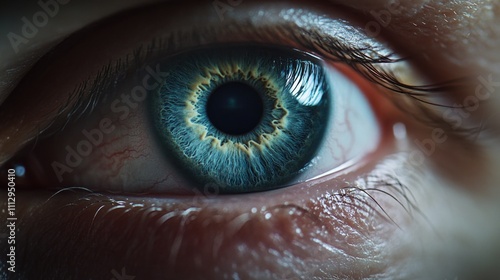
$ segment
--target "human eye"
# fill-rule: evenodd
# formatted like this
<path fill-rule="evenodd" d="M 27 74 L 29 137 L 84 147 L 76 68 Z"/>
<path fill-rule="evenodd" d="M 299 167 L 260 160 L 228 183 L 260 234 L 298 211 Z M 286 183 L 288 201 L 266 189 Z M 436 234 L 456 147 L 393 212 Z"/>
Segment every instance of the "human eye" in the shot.
<path fill-rule="evenodd" d="M 329 19 L 324 16 L 292 10 L 266 10 L 282 20 L 260 26 L 240 18 L 226 21 L 234 29 L 226 34 L 216 31 L 221 22 L 206 20 L 209 27 L 183 25 L 183 30 L 174 29 L 159 35 L 141 38 L 149 43 L 123 45 L 112 50 L 128 48 L 129 53 L 106 63 L 97 74 L 71 93 L 66 108 L 46 127 L 38 128 L 48 132 L 35 135 L 39 138 L 35 149 L 28 145 L 29 155 L 16 164 L 24 162 L 30 176 L 43 180 L 27 181 L 28 185 L 83 186 L 94 190 L 137 193 L 162 193 L 194 186 L 202 191 L 209 186 L 218 193 L 237 193 L 267 190 L 304 181 L 343 169 L 373 153 L 380 143 L 380 126 L 368 100 L 377 91 L 350 80 L 352 76 L 362 77 L 347 63 L 356 63 L 360 70 L 384 68 L 379 61 L 392 59 L 387 49 L 341 21 L 330 21 L 338 30 L 323 33 L 314 21 Z M 55 48 L 52 55 L 41 60 L 31 72 L 40 81 L 37 68 L 45 68 L 46 63 L 67 62 L 67 54 Z M 69 37 L 60 47 L 78 52 L 81 40 Z M 32 95 L 33 82 L 28 75 L 16 91 Z M 297 36 L 304 31 L 303 37 L 284 43 L 260 36 Z M 238 103 L 236 109 L 224 111 L 223 104 L 229 100 Z M 351 31 L 351 38 L 339 38 L 338 33 Z M 30 169 L 30 162 L 35 162 L 42 170 Z M 304 16 L 304 20 L 290 22 L 291 17 Z M 61 76 L 57 67 L 51 77 Z M 179 41 L 184 37 L 193 37 L 193 41 Z M 343 66 L 344 75 L 335 65 Z M 244 27 L 248 29 L 244 37 L 241 33 Z M 53 96 L 61 96 L 57 88 Z M 42 84 L 51 84 L 43 78 Z M 319 44 L 316 48 L 307 44 Z"/>
<path fill-rule="evenodd" d="M 408 237 L 408 230 L 430 233 L 441 215 L 430 197 L 460 199 L 454 188 L 433 183 L 433 178 L 448 179 L 450 164 L 442 160 L 457 147 L 469 149 L 470 160 L 479 157 L 478 146 L 455 127 L 467 112 L 453 105 L 462 80 L 439 80 L 422 72 L 392 40 L 390 35 L 367 36 L 361 15 L 347 8 L 323 3 L 229 1 L 208 3 L 165 3 L 129 10 L 77 31 L 48 53 L 27 73 L 2 106 L 0 119 L 8 120 L 0 131 L 2 168 L 27 172 L 18 178 L 20 201 L 30 201 L 19 206 L 24 219 L 20 222 L 18 263 L 19 277 L 32 278 L 43 272 L 46 278 L 114 278 L 121 272 L 147 279 L 306 279 L 411 278 L 428 264 L 414 256 L 414 236 Z M 248 93 L 242 102 L 231 95 L 234 89 Z M 241 106 L 236 111 L 223 105 L 231 100 Z M 454 278 L 444 268 L 435 274 Z M 430 133 L 432 142 L 416 137 Z M 51 263 L 61 267 L 60 271 L 51 269 Z M 413 267 L 405 261 L 419 261 Z M 435 139 L 447 143 L 439 147 Z M 467 125 L 477 122 L 469 117 Z"/>
<path fill-rule="evenodd" d="M 187 186 L 205 186 L 209 183 L 218 187 L 217 192 L 237 193 L 273 189 L 284 183 L 293 184 L 297 177 L 303 181 L 326 173 L 375 149 L 380 140 L 378 124 L 360 90 L 343 75 L 310 57 L 284 49 L 274 49 L 261 45 L 255 46 L 244 45 L 225 48 L 214 46 L 177 55 L 154 67 L 146 66 L 145 74 L 132 74 L 143 78 L 126 80 L 147 81 L 131 89 L 108 94 L 110 101 L 97 105 L 93 113 L 79 122 L 64 125 L 64 131 L 47 140 L 40 140 L 25 162 L 36 162 L 41 166 L 49 166 L 51 170 L 40 170 L 42 182 L 27 182 L 33 185 L 71 185 L 84 186 L 96 190 L 130 192 L 167 192 Z M 236 110 L 223 107 L 225 102 L 235 102 Z M 157 88 L 147 92 L 146 87 Z M 197 178 L 189 182 L 186 178 Z M 100 80 L 93 83 L 105 83 Z"/>

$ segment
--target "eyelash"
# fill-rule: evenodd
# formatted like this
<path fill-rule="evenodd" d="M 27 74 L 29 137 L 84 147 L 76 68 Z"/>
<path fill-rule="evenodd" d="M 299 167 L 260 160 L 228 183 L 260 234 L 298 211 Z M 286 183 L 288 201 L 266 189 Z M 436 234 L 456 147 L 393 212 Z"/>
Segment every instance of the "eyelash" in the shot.
<path fill-rule="evenodd" d="M 438 93 L 445 94 L 461 80 L 450 81 L 437 84 L 420 86 L 406 84 L 400 81 L 396 75 L 392 72 L 376 66 L 378 64 L 391 64 L 404 61 L 404 59 L 395 57 L 392 53 L 384 55 L 378 54 L 379 50 L 354 48 L 336 40 L 325 41 L 325 37 L 315 31 L 307 35 L 294 33 L 294 26 L 288 26 L 272 33 L 291 35 L 294 41 L 308 52 L 323 55 L 327 61 L 344 63 L 374 84 L 390 92 L 406 96 L 414 100 L 420 112 L 414 114 L 416 119 L 429 126 L 436 125 L 443 127 L 451 136 L 460 133 L 436 115 L 438 114 L 425 106 L 429 105 L 443 107 L 452 107 L 426 101 L 422 97 Z M 120 59 L 114 62 L 110 62 L 99 71 L 95 78 L 85 81 L 76 88 L 67 103 L 74 105 L 62 107 L 54 120 L 53 125 L 59 122 L 56 120 L 64 120 L 63 124 L 58 126 L 50 125 L 39 132 L 38 136 L 50 136 L 63 130 L 69 124 L 92 112 L 100 102 L 106 100 L 109 95 L 115 91 L 115 86 L 139 70 L 155 57 L 163 57 L 171 55 L 170 50 L 177 48 L 170 43 L 189 35 L 198 36 L 197 32 L 189 34 L 179 32 L 168 38 L 154 38 L 149 44 L 138 47 L 124 59 Z M 473 134 L 473 131 L 462 131 L 461 135 Z M 265 30 L 260 35 L 261 39 L 266 37 Z M 367 52 L 377 55 L 374 57 L 369 56 Z M 77 102 L 70 102 L 75 98 Z"/>
<path fill-rule="evenodd" d="M 148 43 L 136 48 L 124 58 L 109 62 L 98 71 L 96 76 L 78 85 L 64 106 L 60 108 L 58 115 L 50 125 L 38 133 L 35 143 L 41 138 L 49 137 L 62 131 L 71 123 L 83 117 L 92 113 L 99 103 L 113 97 L 117 85 L 128 78 L 132 77 L 150 62 L 173 55 L 173 53 L 179 52 L 176 45 L 182 38 L 194 38 L 199 39 L 210 30 L 199 30 L 191 32 L 178 32 L 170 34 L 168 38 L 154 38 Z M 356 48 L 335 38 L 324 36 L 318 30 L 309 30 L 307 35 L 302 32 L 295 32 L 300 27 L 292 25 L 284 25 L 279 28 L 255 28 L 253 40 L 262 41 L 275 35 L 290 37 L 299 47 L 307 52 L 321 56 L 330 62 L 340 62 L 350 67 L 373 83 L 391 91 L 409 96 L 418 99 L 421 95 L 439 91 L 443 87 L 439 85 L 422 87 L 409 85 L 400 82 L 395 74 L 376 65 L 379 64 L 390 64 L 400 62 L 404 59 L 396 58 L 393 53 L 380 54 L 387 51 L 381 46 L 379 50 L 374 47 Z M 39 62 L 43 65 L 51 57 L 50 53 Z M 65 43 L 71 44 L 71 38 L 61 44 L 62 48 L 66 48 Z M 57 53 L 57 45 L 51 53 Z"/>

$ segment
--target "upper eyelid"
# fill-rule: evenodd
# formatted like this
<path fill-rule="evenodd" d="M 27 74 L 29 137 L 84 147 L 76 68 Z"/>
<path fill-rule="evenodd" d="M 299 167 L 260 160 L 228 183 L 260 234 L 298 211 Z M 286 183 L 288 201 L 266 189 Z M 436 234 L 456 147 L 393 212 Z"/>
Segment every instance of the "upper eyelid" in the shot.
<path fill-rule="evenodd" d="M 65 124 L 71 121 L 67 116 L 80 116 L 84 115 L 90 106 L 90 112 L 99 99 L 104 99 L 111 92 L 110 88 L 124 80 L 128 76 L 122 75 L 135 65 L 137 70 L 153 61 L 157 62 L 157 58 L 163 58 L 170 54 L 171 50 L 167 47 L 157 47 L 162 45 L 166 45 L 171 38 L 154 38 L 151 42 L 137 47 L 124 58 L 112 61 L 98 71 L 96 77 L 92 77 L 84 83 L 77 86 L 74 91 L 74 96 L 88 96 L 85 98 L 79 98 L 69 112 L 63 115 Z M 400 60 L 391 58 L 392 54 L 385 53 L 378 56 L 370 57 L 364 54 L 365 49 L 348 48 L 346 44 L 338 40 L 328 47 L 331 51 L 329 60 L 349 64 L 359 64 L 361 67 L 378 63 L 392 63 Z M 313 48 L 310 40 L 295 38 L 297 44 L 301 44 L 306 48 L 308 52 L 312 52 Z M 174 35 L 173 40 L 191 35 L 191 33 L 187 34 L 179 33 Z M 278 34 L 283 34 L 284 30 L 277 31 Z M 323 50 L 315 49 L 319 52 Z M 376 53 L 374 48 L 372 53 Z M 91 92 L 86 95 L 86 91 Z M 299 32 L 305 31 L 301 29 Z M 285 27 L 290 29 L 290 26 Z M 259 30 L 258 32 L 266 30 Z M 156 48 L 160 49 L 155 51 Z M 312 36 L 313 34 L 307 34 Z M 313 35 L 318 36 L 318 34 Z"/>
<path fill-rule="evenodd" d="M 337 50 L 343 48 L 344 50 L 341 55 L 335 54 L 332 55 L 341 61 L 347 62 L 352 65 L 356 64 L 362 67 L 367 65 L 371 63 L 384 62 L 391 62 L 390 56 L 390 52 L 388 52 L 382 48 L 378 50 L 378 51 L 382 51 L 382 54 L 376 55 L 375 54 L 375 58 L 371 58 L 370 55 L 364 55 L 363 52 L 366 52 L 366 48 L 371 45 L 372 46 L 371 53 L 377 53 L 377 49 L 376 47 L 383 47 L 375 41 L 368 38 L 364 41 L 356 40 L 357 38 L 350 38 L 351 40 L 346 43 L 341 43 L 339 39 L 334 38 L 330 37 L 325 37 L 334 40 L 332 45 L 332 41 L 326 42 L 330 44 L 330 48 L 336 44 Z M 70 47 L 74 36 L 70 36 L 67 40 L 64 41 L 51 52 L 57 55 L 57 50 L 61 47 L 64 49 L 68 49 L 68 44 Z M 107 64 L 99 70 L 99 72 L 94 71 L 94 73 L 102 73 L 111 70 L 110 67 L 114 63 L 120 63 L 116 59 L 115 61 Z M 315 35 L 317 39 L 326 39 L 318 30 L 310 29 L 309 31 L 309 35 Z M 44 63 L 51 59 L 51 55 L 45 55 L 40 62 L 41 65 L 40 68 L 44 69 Z M 92 31 L 92 27 L 84 29 L 81 31 L 74 34 L 77 38 L 83 36 L 81 33 L 90 32 Z M 70 95 L 66 104 L 66 110 L 73 107 L 69 105 L 74 99 L 74 95 Z M 302 45 L 306 47 L 316 46 L 310 37 L 308 43 Z M 296 27 L 301 28 L 297 22 L 292 22 L 295 24 L 291 24 L 290 25 L 290 21 L 288 27 L 290 32 L 290 28 Z M 204 33 L 205 38 L 198 38 L 199 41 L 207 40 L 207 34 L 217 36 L 217 34 Z M 78 84 L 76 90 L 74 92 L 82 95 L 84 91 L 78 90 L 78 87 L 82 87 L 82 84 Z M 62 115 L 67 114 L 67 111 L 61 110 L 61 106 L 56 115 Z M 303 28 L 298 32 L 296 32 L 295 36 L 300 36 L 301 32 L 303 32 L 307 29 Z M 353 47 L 346 47 L 349 43 L 354 45 L 358 44 L 359 48 Z M 271 37 L 273 35 L 267 34 L 269 38 L 265 39 L 277 39 Z M 242 28 L 242 32 L 246 30 L 248 34 L 248 28 Z M 261 28 L 261 32 L 263 28 L 256 26 L 252 28 L 257 29 Z M 339 26 L 342 27 L 343 22 L 338 22 Z M 358 38 L 361 38 L 362 38 L 362 34 L 358 34 Z M 327 49 L 323 48 L 323 54 Z M 286 37 L 279 39 L 286 39 Z M 111 18 L 114 19 L 115 15 Z M 304 24 L 308 27 L 307 23 Z M 235 26 L 239 26 L 236 23 Z M 270 33 L 275 35 L 276 33 Z M 179 41 L 179 38 L 175 39 Z M 181 38 L 183 38 L 181 34 Z M 297 43 L 297 39 L 295 42 Z M 36 64 L 34 68 L 36 68 Z M 44 130 L 45 128 L 41 129 Z"/>
<path fill-rule="evenodd" d="M 89 26 L 88 26 L 86 27 L 85 27 L 75 32 L 69 36 L 69 38 L 73 37 L 81 32 L 85 31 L 85 29 L 89 29 Z M 63 42 L 51 50 L 52 52 L 55 48 L 57 50 L 60 45 L 64 44 L 67 40 L 64 40 Z M 134 8 L 136 9 L 145 8 L 143 7 L 137 7 L 139 8 Z M 114 18 L 115 18 L 115 16 L 111 16 L 110 18 Z M 105 21 L 109 18 L 108 18 L 104 19 L 102 20 Z M 42 59 L 43 61 L 43 58 L 47 56 L 46 54 Z M 28 73 L 26 74 L 29 74 L 29 70 Z M 90 24 L 93 25 L 95 24 Z"/>
<path fill-rule="evenodd" d="M 86 28 L 96 22 L 98 22 L 124 10 L 130 10 L 150 6 L 160 2 L 153 0 L 149 2 L 139 1 L 129 6 L 119 7 L 104 14 L 99 18 L 87 22 L 78 28 L 69 30 L 66 32 L 59 33 L 58 37 L 47 37 L 39 41 L 36 41 L 37 49 L 27 51 L 26 49 L 22 48 L 17 56 L 14 56 L 15 62 L 8 62 L 4 61 L 4 69 L 0 69 L 6 73 L 2 75 L 0 80 L 4 81 L 0 86 L 0 107 L 3 101 L 10 95 L 25 74 L 28 73 L 35 63 L 67 37 L 68 37 Z M 41 38 L 41 36 L 37 36 L 29 41 L 31 43 Z M 72 7 L 65 6 L 65 10 Z M 19 14 L 19 18 L 24 15 L 26 14 Z M 164 0 L 163 2 L 169 2 L 168 0 Z M 6 49 L 10 50 L 10 45 Z M 80 18 L 76 20 L 82 21 Z M 92 12 L 96 12 L 93 9 Z"/>
<path fill-rule="evenodd" d="M 71 35 L 77 34 L 83 30 L 86 29 L 88 29 L 89 25 L 85 26 L 83 26 L 83 27 L 73 32 L 67 37 L 71 37 Z M 133 8 L 129 10 L 133 10 L 143 8 L 147 8 L 150 6 L 155 6 L 150 4 L 143 5 L 145 4 L 140 5 L 140 3 L 137 7 L 133 7 Z M 25 62 L 21 62 L 23 65 L 26 62 L 28 62 L 36 60 L 37 59 L 32 58 L 30 59 L 25 60 Z M 114 14 L 113 16 L 102 19 L 101 21 L 105 21 L 107 19 L 116 17 L 115 16 Z M 381 63 L 385 59 L 381 53 Z M 95 23 L 91 23 L 90 26 L 97 24 Z M 19 66 L 15 68 L 18 69 L 20 65 L 17 65 Z M 30 72 L 29 70 L 25 73 L 29 73 Z M 55 48 L 57 48 L 58 45 L 57 44 Z M 297 20 L 298 22 L 299 17 L 296 18 L 298 18 Z M 351 41 L 354 43 L 355 43 L 355 41 Z M 37 56 L 32 54 L 32 56 Z M 43 52 L 43 50 L 40 51 Z M 63 42 L 65 41 L 64 39 Z M 42 58 L 44 57 L 43 55 Z M 353 61 L 355 60 L 354 58 Z M 1 106 L 1 102 L 0 104 Z"/>

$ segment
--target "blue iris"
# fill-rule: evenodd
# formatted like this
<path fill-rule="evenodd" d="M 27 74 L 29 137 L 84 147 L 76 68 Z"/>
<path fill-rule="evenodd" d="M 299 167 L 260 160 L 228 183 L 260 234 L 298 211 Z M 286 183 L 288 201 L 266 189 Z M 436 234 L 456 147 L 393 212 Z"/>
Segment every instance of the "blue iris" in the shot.
<path fill-rule="evenodd" d="M 159 139 L 180 168 L 201 187 L 207 184 L 216 184 L 222 193 L 236 193 L 268 190 L 282 186 L 295 177 L 312 159 L 323 138 L 329 114 L 330 105 L 329 86 L 323 66 L 311 57 L 294 51 L 256 46 L 236 46 L 225 48 L 211 48 L 191 51 L 177 55 L 165 62 L 163 66 L 170 73 L 158 91 L 154 92 L 151 103 L 152 116 Z"/>

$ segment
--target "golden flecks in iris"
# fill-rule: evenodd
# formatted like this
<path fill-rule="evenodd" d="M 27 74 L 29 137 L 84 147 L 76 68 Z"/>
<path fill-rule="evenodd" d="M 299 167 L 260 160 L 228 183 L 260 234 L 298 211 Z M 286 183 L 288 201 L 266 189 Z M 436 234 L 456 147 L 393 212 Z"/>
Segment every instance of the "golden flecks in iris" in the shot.
<path fill-rule="evenodd" d="M 236 142 L 226 139 L 223 141 L 213 136 L 207 136 L 202 140 L 209 141 L 212 147 L 212 148 L 220 150 L 222 152 L 233 152 L 238 151 L 242 152 L 246 154 L 250 157 L 254 156 L 254 153 L 263 153 L 265 148 L 269 146 L 269 141 L 270 135 L 265 136 L 260 135 L 258 141 L 252 140 L 247 141 L 246 143 Z"/>
<path fill-rule="evenodd" d="M 217 67 L 205 67 L 189 88 L 190 93 L 187 97 L 185 105 L 186 110 L 184 116 L 186 125 L 192 129 L 199 137 L 200 141 L 207 141 L 214 149 L 218 149 L 222 152 L 242 152 L 251 157 L 256 153 L 263 153 L 265 149 L 271 146 L 273 139 L 281 136 L 284 132 L 284 128 L 287 127 L 287 119 L 288 111 L 279 100 L 282 99 L 278 96 L 279 88 L 275 80 L 271 79 L 257 67 L 251 67 L 243 70 L 237 63 L 226 62 L 224 63 L 218 63 Z M 255 139 L 250 139 L 245 142 L 237 142 L 232 140 L 230 136 L 225 139 L 221 139 L 209 134 L 207 127 L 198 123 L 197 121 L 200 115 L 195 106 L 199 101 L 202 94 L 206 94 L 212 83 L 217 83 L 222 80 L 224 81 L 243 80 L 247 80 L 260 82 L 267 91 L 266 93 L 271 100 L 276 100 L 274 106 L 273 111 L 277 110 L 282 111 L 281 114 L 272 114 L 276 119 L 272 120 L 270 125 L 274 128 L 272 132 L 264 133 L 260 135 Z"/>

